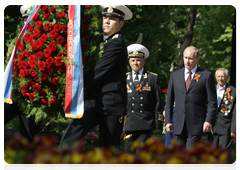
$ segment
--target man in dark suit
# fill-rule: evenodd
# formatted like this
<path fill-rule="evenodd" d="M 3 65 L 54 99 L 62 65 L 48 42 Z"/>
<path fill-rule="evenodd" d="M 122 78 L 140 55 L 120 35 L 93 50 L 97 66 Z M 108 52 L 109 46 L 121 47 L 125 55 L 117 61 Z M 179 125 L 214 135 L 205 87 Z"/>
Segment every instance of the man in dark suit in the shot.
<path fill-rule="evenodd" d="M 163 126 L 162 122 L 163 118 L 162 112 L 161 93 L 159 79 L 157 74 L 150 72 L 143 68 L 145 63 L 145 59 L 149 56 L 149 52 L 145 46 L 138 44 L 133 44 L 129 46 L 128 45 L 129 63 L 131 67 L 132 71 L 133 72 L 127 73 L 127 87 L 128 95 L 127 112 L 125 126 L 125 131 L 127 138 L 124 143 L 125 150 L 130 151 L 130 148 L 133 142 L 137 139 L 141 142 L 145 142 L 152 134 L 153 129 L 156 132 L 162 131 L 162 126 Z"/>
<path fill-rule="evenodd" d="M 132 15 L 131 11 L 126 6 L 120 5 L 114 5 L 101 6 L 100 9 L 102 10 L 103 18 L 102 28 L 104 33 L 103 42 L 104 40 L 104 45 L 102 57 L 98 60 L 94 66 L 84 78 L 84 89 L 85 99 L 84 114 L 81 119 L 73 119 L 68 126 L 62 137 L 60 145 L 64 143 L 70 143 L 82 138 L 92 129 L 99 124 L 99 143 L 100 147 L 107 147 L 111 145 L 116 146 L 119 144 L 123 126 L 123 116 L 126 112 L 127 96 L 126 84 L 127 58 L 127 48 L 123 36 L 120 32 L 121 28 L 124 24 L 123 20 L 127 20 L 131 19 Z M 88 97 L 93 94 L 95 96 L 93 100 Z"/>
<path fill-rule="evenodd" d="M 179 70 L 175 71 L 171 73 L 168 88 L 166 107 L 166 115 L 165 120 L 166 128 L 167 132 L 172 132 L 172 117 L 174 101 L 175 101 L 174 124 L 174 132 L 176 140 L 181 142 L 185 145 L 187 149 L 196 143 L 201 139 L 203 132 L 207 132 L 211 130 L 211 129 L 214 124 L 216 117 L 217 101 L 215 87 L 215 82 L 213 74 L 198 67 L 197 64 L 200 58 L 198 49 L 192 46 L 185 48 L 183 58 L 185 67 Z"/>
<path fill-rule="evenodd" d="M 217 113 L 217 119 L 214 127 L 213 128 L 213 143 L 216 147 L 220 145 L 223 149 L 228 149 L 232 142 L 232 138 L 236 137 L 236 92 L 236 88 L 226 83 L 229 76 L 228 74 L 228 70 L 223 68 L 219 68 L 215 73 L 215 76 L 218 84 L 216 85 L 217 97 L 218 106 Z"/>

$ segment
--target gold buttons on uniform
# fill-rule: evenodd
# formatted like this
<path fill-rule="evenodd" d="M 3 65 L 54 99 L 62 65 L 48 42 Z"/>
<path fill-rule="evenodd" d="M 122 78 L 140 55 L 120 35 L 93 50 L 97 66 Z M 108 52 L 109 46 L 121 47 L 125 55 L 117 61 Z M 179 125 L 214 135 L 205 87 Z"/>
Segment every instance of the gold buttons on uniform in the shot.
<path fill-rule="evenodd" d="M 132 114 L 134 112 L 132 109 Z"/>
<path fill-rule="evenodd" d="M 143 97 L 140 98 L 143 99 Z"/>
<path fill-rule="evenodd" d="M 142 110 L 140 110 L 140 113 L 142 113 Z"/>
<path fill-rule="evenodd" d="M 134 99 L 134 97 L 131 98 Z"/>
<path fill-rule="evenodd" d="M 140 104 L 140 106 L 143 106 L 143 104 Z"/>
<path fill-rule="evenodd" d="M 132 106 L 134 106 L 134 103 L 132 103 Z"/>

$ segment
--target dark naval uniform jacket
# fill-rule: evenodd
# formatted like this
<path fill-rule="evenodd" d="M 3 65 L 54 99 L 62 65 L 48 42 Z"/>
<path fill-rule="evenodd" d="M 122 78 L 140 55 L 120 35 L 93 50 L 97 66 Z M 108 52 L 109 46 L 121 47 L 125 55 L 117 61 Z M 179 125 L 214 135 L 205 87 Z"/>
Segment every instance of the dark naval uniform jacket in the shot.
<path fill-rule="evenodd" d="M 213 133 L 221 135 L 230 135 L 232 131 L 233 132 L 236 132 L 236 92 L 236 88 L 228 84 L 226 84 L 225 88 L 225 92 L 226 92 L 228 88 L 232 90 L 229 91 L 229 97 L 228 99 L 228 94 L 225 94 L 223 95 L 221 103 L 217 110 L 216 122 L 214 127 L 213 128 Z"/>
<path fill-rule="evenodd" d="M 119 116 L 123 115 L 126 111 L 127 98 L 126 83 L 127 59 L 128 54 L 127 53 L 127 49 L 125 41 L 121 33 L 117 32 L 108 37 L 105 41 L 104 45 L 102 57 L 98 60 L 94 66 L 90 71 L 84 78 L 84 91 L 86 100 L 85 101 L 85 107 L 92 109 L 101 114 L 108 115 L 115 115 Z M 88 95 L 95 93 L 95 100 L 88 100 Z"/>
<path fill-rule="evenodd" d="M 154 73 L 149 72 L 144 69 L 143 74 L 140 81 L 140 84 L 142 84 L 142 92 L 136 91 L 135 90 L 135 85 L 132 76 L 132 72 L 126 73 L 127 81 L 128 100 L 127 105 L 127 112 L 125 126 L 125 131 L 132 131 L 151 130 L 158 129 L 162 130 L 162 118 L 163 120 L 162 111 L 162 107 L 160 89 L 160 85 L 158 75 Z"/>

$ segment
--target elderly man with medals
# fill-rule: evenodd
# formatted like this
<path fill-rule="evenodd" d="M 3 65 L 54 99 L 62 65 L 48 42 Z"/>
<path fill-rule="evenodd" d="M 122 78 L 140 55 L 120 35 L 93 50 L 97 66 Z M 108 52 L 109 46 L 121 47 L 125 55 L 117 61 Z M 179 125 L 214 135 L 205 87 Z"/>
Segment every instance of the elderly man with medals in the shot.
<path fill-rule="evenodd" d="M 161 93 L 159 79 L 157 74 L 148 71 L 144 68 L 145 60 L 149 55 L 148 49 L 142 45 L 138 44 L 133 44 L 128 47 L 128 51 L 129 63 L 131 67 L 132 71 L 126 74 L 127 80 L 127 91 L 128 95 L 127 112 L 125 125 L 124 132 L 125 130 L 124 146 L 125 150 L 129 151 L 133 151 L 131 148 L 132 143 L 136 140 L 139 140 L 139 142 L 144 142 L 151 136 L 153 131 L 158 132 L 162 131 L 163 124 L 162 123 L 163 117 L 162 112 Z"/>

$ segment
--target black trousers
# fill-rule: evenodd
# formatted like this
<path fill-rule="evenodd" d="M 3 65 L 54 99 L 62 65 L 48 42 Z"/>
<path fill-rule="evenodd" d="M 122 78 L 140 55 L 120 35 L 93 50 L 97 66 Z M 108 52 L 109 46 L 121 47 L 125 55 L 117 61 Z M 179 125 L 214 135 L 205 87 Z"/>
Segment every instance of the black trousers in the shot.
<path fill-rule="evenodd" d="M 222 149 L 228 149 L 230 147 L 232 143 L 232 139 L 231 135 L 221 135 L 214 133 L 213 136 L 213 145 L 216 147 L 221 146 Z"/>
<path fill-rule="evenodd" d="M 120 136 L 122 132 L 123 124 L 123 119 L 121 120 L 122 116 L 110 115 L 104 115 L 85 107 L 84 110 L 84 114 L 82 118 L 80 119 L 72 119 L 65 131 L 61 139 L 59 148 L 60 147 L 64 146 L 62 145 L 67 145 L 71 146 L 72 143 L 77 141 L 82 138 L 91 130 L 98 125 L 99 125 L 99 146 L 102 147 L 107 147 L 111 146 L 111 145 L 116 147 L 119 145 L 120 141 Z"/>
<path fill-rule="evenodd" d="M 150 136 L 151 138 L 152 132 L 152 130 L 145 130 L 141 131 L 128 131 L 124 132 L 127 134 L 125 135 L 132 134 L 132 136 L 126 140 L 124 142 L 124 149 L 129 152 L 131 152 L 130 148 L 132 144 L 135 140 L 138 140 L 140 142 L 145 142 Z"/>
<path fill-rule="evenodd" d="M 23 114 L 17 105 L 13 103 L 13 104 L 4 103 L 4 124 L 6 124 L 11 120 L 18 116 L 19 116 L 20 126 L 20 135 L 21 135 L 26 138 L 30 141 L 32 141 L 35 135 L 39 133 L 41 129 L 41 123 L 36 124 L 34 119 L 31 117 L 29 118 L 28 119 L 26 114 Z"/>
<path fill-rule="evenodd" d="M 182 133 L 177 135 L 176 133 L 175 136 L 176 141 L 182 143 L 186 148 L 187 149 L 188 149 L 195 144 L 201 140 L 203 133 L 200 135 L 193 135 L 189 133 L 188 132 L 186 126 L 185 124 L 182 132 Z"/>

